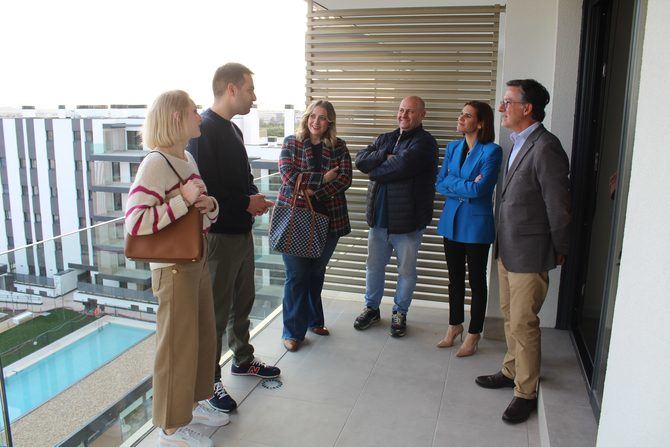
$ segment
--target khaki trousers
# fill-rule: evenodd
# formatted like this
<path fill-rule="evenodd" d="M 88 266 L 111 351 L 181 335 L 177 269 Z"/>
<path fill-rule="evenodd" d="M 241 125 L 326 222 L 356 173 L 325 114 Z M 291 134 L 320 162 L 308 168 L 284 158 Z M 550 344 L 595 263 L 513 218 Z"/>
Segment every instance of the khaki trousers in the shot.
<path fill-rule="evenodd" d="M 503 361 L 502 373 L 515 381 L 514 396 L 528 399 L 536 399 L 540 370 L 541 344 L 538 314 L 545 299 L 548 288 L 548 272 L 532 273 L 520 273 L 508 272 L 499 258 L 498 267 L 500 286 L 500 303 L 504 318 L 504 328 L 507 345 L 507 351 Z"/>
<path fill-rule="evenodd" d="M 215 323 L 211 283 L 206 258 L 197 263 L 180 264 L 152 270 L 152 287 L 154 294 L 158 299 L 157 324 L 156 336 L 157 342 L 153 381 L 153 424 L 163 429 L 177 428 L 189 424 L 192 418 L 193 403 L 209 398 L 212 394 L 213 370 L 215 362 Z"/>

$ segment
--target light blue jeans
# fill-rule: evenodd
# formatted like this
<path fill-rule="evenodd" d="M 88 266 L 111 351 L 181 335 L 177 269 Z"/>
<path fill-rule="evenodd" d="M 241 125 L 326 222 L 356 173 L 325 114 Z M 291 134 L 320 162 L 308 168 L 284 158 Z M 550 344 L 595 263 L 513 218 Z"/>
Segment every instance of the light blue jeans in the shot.
<path fill-rule="evenodd" d="M 366 263 L 366 286 L 365 303 L 369 308 L 377 309 L 381 302 L 384 290 L 385 276 L 385 269 L 394 250 L 396 254 L 398 265 L 398 277 L 394 301 L 393 311 L 407 314 L 411 302 L 417 279 L 416 269 L 418 253 L 424 229 L 410 233 L 398 234 L 388 234 L 387 228 L 370 228 L 368 239 L 368 255 Z"/>

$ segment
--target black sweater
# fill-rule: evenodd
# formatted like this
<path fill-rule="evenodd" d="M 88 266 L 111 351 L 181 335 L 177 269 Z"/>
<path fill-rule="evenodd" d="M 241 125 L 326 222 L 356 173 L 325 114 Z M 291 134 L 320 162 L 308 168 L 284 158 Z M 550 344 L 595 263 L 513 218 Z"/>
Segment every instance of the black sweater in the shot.
<path fill-rule="evenodd" d="M 246 210 L 249 204 L 249 196 L 258 193 L 258 189 L 253 183 L 253 179 L 241 130 L 233 123 L 209 109 L 202 113 L 201 136 L 190 141 L 187 149 L 193 156 L 197 163 L 201 176 L 207 187 L 208 193 L 216 198 L 221 209 L 217 221 L 211 225 L 211 233 L 240 234 L 249 232 L 252 228 L 253 218 Z"/>

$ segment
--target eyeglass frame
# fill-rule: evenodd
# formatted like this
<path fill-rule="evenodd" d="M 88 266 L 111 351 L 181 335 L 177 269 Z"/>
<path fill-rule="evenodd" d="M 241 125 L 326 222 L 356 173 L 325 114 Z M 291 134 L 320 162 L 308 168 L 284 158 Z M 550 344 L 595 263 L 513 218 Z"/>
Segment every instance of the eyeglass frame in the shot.
<path fill-rule="evenodd" d="M 525 101 L 516 101 L 504 100 L 499 102 L 499 107 L 505 109 L 503 110 L 507 110 L 511 104 L 526 104 L 529 102 Z"/>

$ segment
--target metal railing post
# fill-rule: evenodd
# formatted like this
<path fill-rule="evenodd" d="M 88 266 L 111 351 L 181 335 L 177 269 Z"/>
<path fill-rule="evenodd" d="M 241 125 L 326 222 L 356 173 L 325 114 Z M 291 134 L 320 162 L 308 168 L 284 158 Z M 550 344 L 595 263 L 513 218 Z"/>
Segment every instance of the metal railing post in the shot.
<path fill-rule="evenodd" d="M 4 425 L 4 433 L 5 443 L 6 447 L 13 447 L 8 406 L 7 401 L 5 384 L 4 375 L 4 370 L 1 358 L 0 359 L 0 396 L 2 408 L 2 417 Z"/>

